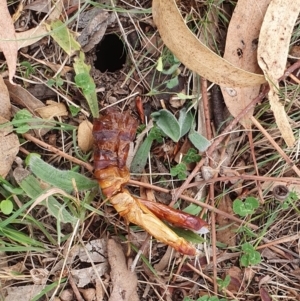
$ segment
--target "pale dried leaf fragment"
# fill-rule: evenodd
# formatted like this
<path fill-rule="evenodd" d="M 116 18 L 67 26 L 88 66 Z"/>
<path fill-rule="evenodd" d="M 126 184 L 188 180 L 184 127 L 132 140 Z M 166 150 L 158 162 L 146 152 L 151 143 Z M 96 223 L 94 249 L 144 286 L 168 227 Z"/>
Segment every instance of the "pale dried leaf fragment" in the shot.
<path fill-rule="evenodd" d="M 12 126 L 6 127 L 0 130 L 0 177 L 1 175 L 4 179 L 9 172 L 19 150 L 19 140 L 16 134 L 12 133 Z M 11 107 L 9 95 L 7 88 L 1 76 L 0 78 L 0 124 L 8 122 L 11 116 Z"/>
<path fill-rule="evenodd" d="M 218 84 L 233 87 L 246 87 L 253 86 L 264 83 L 266 81 L 262 75 L 256 74 L 240 69 L 219 56 L 204 45 L 198 39 L 188 28 L 185 23 L 176 4 L 175 0 L 153 0 L 152 5 L 153 19 L 165 44 L 180 61 L 188 68 L 211 81 Z"/>
<path fill-rule="evenodd" d="M 11 116 L 11 105 L 9 92 L 2 77 L 0 75 L 0 117 L 1 117 L 5 119 L 10 120 Z M 13 85 L 11 86 L 16 86 L 14 85 Z"/>
<path fill-rule="evenodd" d="M 45 287 L 45 285 L 24 285 L 26 286 L 22 286 L 8 287 L 6 288 L 7 292 L 7 297 L 6 295 L 5 301 L 14 301 L 16 300 L 29 301 L 31 300 L 39 294 L 41 293 L 41 292 Z"/>
<path fill-rule="evenodd" d="M 113 288 L 109 301 L 120 301 L 118 300 L 127 301 L 135 301 L 139 300 L 137 293 L 137 277 L 135 273 L 129 270 L 126 263 L 126 259 L 120 244 L 116 243 L 113 239 L 109 239 L 107 244 L 108 252 L 108 259 L 111 269 L 111 274 L 110 272 Z"/>
<path fill-rule="evenodd" d="M 17 53 L 18 49 L 16 39 L 16 35 L 14 26 L 13 21 L 8 10 L 7 1 L 5 0 L 0 0 L 0 29 L 1 27 L 0 36 L 0 49 L 3 53 L 6 59 L 8 67 L 9 73 L 9 80 L 13 85 L 13 76 L 15 75 L 17 60 Z"/>
<path fill-rule="evenodd" d="M 87 120 L 85 120 L 79 124 L 78 131 L 78 145 L 80 149 L 84 152 L 87 152 L 92 149 L 92 148 L 94 141 L 92 133 L 93 125 L 92 123 Z"/>
<path fill-rule="evenodd" d="M 260 29 L 267 8 L 271 0 L 267 0 L 255 1 L 255 5 L 252 1 L 244 0 L 239 0 L 234 11 L 228 28 L 224 58 L 234 65 L 244 70 L 255 73 L 262 73 L 262 72 L 257 63 L 257 46 Z M 245 107 L 259 94 L 260 85 L 256 85 L 251 87 L 245 87 L 241 88 L 237 87 L 221 87 L 224 100 L 229 111 L 234 118 L 245 109 Z M 250 117 L 253 115 L 254 107 L 239 121 L 247 129 L 251 128 L 251 124 Z"/>
<path fill-rule="evenodd" d="M 258 48 L 258 61 L 259 65 L 263 71 L 266 79 L 269 83 L 270 87 L 269 98 L 270 104 L 275 116 L 276 123 L 288 147 L 293 146 L 295 139 L 293 132 L 283 105 L 280 102 L 278 92 L 279 91 L 278 78 L 282 76 L 284 72 L 289 49 L 289 44 L 293 28 L 300 11 L 300 0 L 291 1 L 279 0 L 272 0 L 268 8 L 260 32 Z"/>
<path fill-rule="evenodd" d="M 48 105 L 36 109 L 35 111 L 44 119 L 50 119 L 54 117 L 57 117 L 68 116 L 67 108 L 66 108 L 65 104 L 60 102 L 60 103 L 53 101 L 48 101 Z"/>

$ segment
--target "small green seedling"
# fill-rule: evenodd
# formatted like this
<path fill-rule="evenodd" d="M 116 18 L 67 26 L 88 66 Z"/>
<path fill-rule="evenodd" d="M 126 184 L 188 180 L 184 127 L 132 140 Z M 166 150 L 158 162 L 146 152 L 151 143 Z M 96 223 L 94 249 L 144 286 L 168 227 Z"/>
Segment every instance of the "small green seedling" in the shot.
<path fill-rule="evenodd" d="M 77 107 L 73 105 L 69 105 L 69 109 L 72 116 L 73 117 L 77 116 L 81 109 L 80 107 Z"/>
<path fill-rule="evenodd" d="M 61 75 L 58 75 L 54 78 L 52 78 L 47 81 L 47 84 L 50 88 L 54 86 L 57 88 L 62 87 L 64 83 L 64 80 L 59 76 Z"/>
<path fill-rule="evenodd" d="M 191 147 L 188 151 L 183 157 L 182 161 L 188 164 L 193 163 L 199 162 L 201 158 L 201 157 L 198 153 L 196 149 L 192 148 Z"/>
<path fill-rule="evenodd" d="M 182 162 L 183 163 L 180 163 L 170 169 L 170 173 L 172 177 L 174 177 L 178 176 L 178 179 L 181 180 L 185 180 L 187 176 L 187 169 L 186 164 Z"/>
<path fill-rule="evenodd" d="M 233 210 L 234 212 L 242 217 L 244 217 L 250 214 L 253 214 L 258 207 L 259 207 L 259 203 L 257 199 L 253 197 L 247 197 L 244 202 L 242 200 L 238 199 L 236 199 L 233 203 Z"/>
<path fill-rule="evenodd" d="M 201 157 L 194 148 L 190 148 L 187 153 L 187 154 L 183 156 L 182 162 L 171 168 L 170 172 L 171 176 L 175 177 L 178 176 L 178 179 L 183 180 L 185 180 L 187 175 L 187 164 L 198 162 L 201 158 Z"/>
<path fill-rule="evenodd" d="M 36 69 L 36 67 L 32 66 L 32 64 L 31 63 L 27 61 L 24 61 L 20 63 L 20 66 L 24 67 L 25 69 L 24 75 L 23 75 L 27 80 L 30 76 L 30 75 L 34 74 Z"/>
<path fill-rule="evenodd" d="M 242 246 L 242 250 L 244 254 L 241 256 L 240 260 L 241 266 L 243 266 L 247 267 L 251 265 L 255 265 L 260 263 L 261 261 L 261 256 L 259 252 L 255 250 L 255 248 L 249 243 L 244 243 Z"/>
<path fill-rule="evenodd" d="M 229 286 L 231 279 L 232 278 L 228 275 L 225 275 L 227 276 L 223 279 L 218 278 L 217 281 L 217 285 L 218 283 L 219 288 L 221 291 L 225 289 Z"/>
<path fill-rule="evenodd" d="M 28 120 L 32 118 L 33 118 L 31 113 L 27 110 L 25 109 L 21 109 L 23 110 L 19 110 L 14 116 L 12 120 L 12 123 L 15 124 L 16 129 L 15 129 L 17 133 L 22 134 L 26 133 L 27 132 L 31 129 L 30 125 L 28 124 Z"/>

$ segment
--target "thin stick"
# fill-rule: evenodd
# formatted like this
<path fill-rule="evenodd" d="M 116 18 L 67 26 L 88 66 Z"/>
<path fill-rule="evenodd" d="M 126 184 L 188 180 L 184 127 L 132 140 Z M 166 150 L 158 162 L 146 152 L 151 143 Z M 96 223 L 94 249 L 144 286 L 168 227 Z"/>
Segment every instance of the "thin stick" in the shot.
<path fill-rule="evenodd" d="M 42 141 L 35 137 L 27 133 L 26 133 L 22 135 L 24 136 L 23 137 L 30 141 L 34 142 L 34 143 L 39 145 L 43 147 L 49 151 L 61 156 L 72 162 L 81 166 L 82 166 L 88 170 L 88 171 L 93 172 L 93 168 L 94 169 L 92 165 L 88 163 L 74 157 L 54 147 L 47 143 Z"/>
<path fill-rule="evenodd" d="M 254 124 L 262 133 L 268 140 L 277 151 L 291 168 L 295 171 L 295 172 L 300 178 L 300 171 L 295 164 L 285 153 L 280 147 L 269 134 L 256 119 L 256 118 L 252 116 L 251 119 L 251 120 Z"/>

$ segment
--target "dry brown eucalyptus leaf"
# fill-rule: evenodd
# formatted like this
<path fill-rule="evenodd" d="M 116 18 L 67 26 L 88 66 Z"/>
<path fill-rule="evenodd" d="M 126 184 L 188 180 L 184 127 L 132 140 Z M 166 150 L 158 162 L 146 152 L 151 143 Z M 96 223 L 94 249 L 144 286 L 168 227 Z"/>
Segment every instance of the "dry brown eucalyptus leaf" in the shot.
<path fill-rule="evenodd" d="M 10 98 L 11 97 L 15 104 L 17 104 L 23 108 L 25 108 L 29 111 L 34 115 L 36 115 L 35 110 L 42 107 L 45 107 L 45 104 L 35 97 L 29 92 L 24 88 L 19 85 L 12 85 L 9 81 L 5 80 L 4 81 L 9 93 Z M 0 90 L 2 90 L 1 87 Z"/>
<path fill-rule="evenodd" d="M 270 87 L 270 91 L 268 95 L 270 104 L 274 114 L 277 125 L 288 147 L 292 147 L 295 141 L 291 126 L 289 123 L 288 118 L 283 105 L 279 100 L 278 90 L 279 90 L 278 78 L 284 74 L 289 48 L 289 44 L 293 28 L 300 11 L 300 0 L 291 1 L 279 0 L 273 0 L 268 7 L 260 32 L 258 48 L 258 61 L 259 65 L 263 71 L 266 79 L 269 83 Z"/>
<path fill-rule="evenodd" d="M 0 29 L 1 27 L 0 36 L 0 49 L 3 53 L 6 59 L 8 67 L 9 73 L 9 80 L 13 85 L 13 76 L 15 75 L 17 59 L 17 52 L 18 50 L 16 40 L 16 35 L 14 26 L 13 21 L 8 10 L 7 1 L 5 0 L 0 0 Z"/>
<path fill-rule="evenodd" d="M 85 121 L 81 122 L 78 128 L 78 145 L 80 149 L 84 152 L 86 152 L 92 149 L 93 143 L 94 142 L 92 133 L 93 125 L 92 123 L 87 120 L 83 120 Z"/>
<path fill-rule="evenodd" d="M 254 6 L 253 1 L 243 0 L 239 0 L 234 11 L 228 28 L 224 58 L 234 65 L 244 70 L 255 73 L 262 73 L 257 61 L 257 47 L 259 34 L 262 22 L 269 3 L 272 0 L 264 0 L 256 1 Z M 260 85 L 256 85 L 251 87 L 242 87 L 244 88 L 232 87 L 229 89 L 223 86 L 221 89 L 227 107 L 232 116 L 235 117 L 259 94 Z M 239 122 L 246 128 L 251 128 L 251 124 L 250 117 L 253 115 L 254 107 Z M 234 89 L 235 93 L 232 92 Z"/>
<path fill-rule="evenodd" d="M 110 272 L 113 288 L 109 301 L 120 301 L 118 300 L 127 301 L 135 301 L 139 300 L 136 290 L 137 288 L 137 277 L 134 272 L 131 272 L 128 268 L 126 263 L 126 259 L 123 252 L 121 245 L 115 242 L 113 239 L 109 239 L 107 247 L 108 249 L 108 259 L 111 269 L 111 274 Z"/>
<path fill-rule="evenodd" d="M 153 0 L 152 5 L 153 18 L 164 43 L 179 60 L 188 68 L 211 81 L 218 84 L 230 87 L 246 87 L 253 86 L 264 83 L 266 81 L 263 76 L 242 70 L 220 57 L 199 41 L 197 37 L 189 30 L 184 21 L 176 4 L 175 0 Z"/>

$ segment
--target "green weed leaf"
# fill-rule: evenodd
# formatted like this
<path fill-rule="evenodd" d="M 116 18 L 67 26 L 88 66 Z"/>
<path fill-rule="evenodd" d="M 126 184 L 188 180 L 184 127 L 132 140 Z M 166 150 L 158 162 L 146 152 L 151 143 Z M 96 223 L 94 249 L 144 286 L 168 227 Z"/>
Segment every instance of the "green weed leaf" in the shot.
<path fill-rule="evenodd" d="M 188 136 L 189 139 L 196 148 L 201 152 L 205 152 L 210 145 L 211 144 L 209 140 L 208 140 L 203 136 L 201 135 L 192 128 L 191 129 Z"/>
<path fill-rule="evenodd" d="M 222 290 L 228 287 L 229 283 L 230 285 L 231 277 L 229 275 L 225 275 L 227 276 L 223 279 L 217 279 L 217 282 L 220 288 L 220 290 Z"/>
<path fill-rule="evenodd" d="M 7 199 L 2 201 L 1 200 L 0 206 L 0 210 L 6 215 L 8 215 L 12 213 L 13 209 L 13 204 L 11 200 Z"/>
<path fill-rule="evenodd" d="M 174 167 L 171 168 L 170 173 L 173 177 L 179 176 L 177 177 L 181 180 L 185 180 L 187 176 L 187 169 L 185 164 L 184 163 L 180 163 L 178 164 Z"/>
<path fill-rule="evenodd" d="M 26 120 L 27 123 L 28 119 L 32 118 L 32 114 L 27 110 L 26 109 L 22 109 L 17 112 L 16 113 L 13 118 L 11 123 L 19 121 Z"/>
<path fill-rule="evenodd" d="M 75 78 L 75 82 L 77 85 L 81 90 L 89 105 L 92 115 L 95 119 L 99 117 L 99 109 L 97 97 L 96 92 L 96 86 L 93 79 L 90 75 L 90 71 L 91 67 L 85 63 L 85 56 L 83 52 L 80 52 L 79 57 L 74 58 L 74 69 L 76 74 Z"/>
<path fill-rule="evenodd" d="M 57 169 L 43 161 L 37 154 L 31 154 L 27 157 L 26 161 L 34 175 L 43 181 L 52 185 L 52 186 L 60 188 L 68 193 L 72 192 L 74 189 L 73 185 L 72 180 L 75 180 L 76 186 L 79 191 L 92 189 L 98 186 L 97 182 L 86 177 L 78 173 L 71 171 L 65 171 Z"/>
<path fill-rule="evenodd" d="M 255 250 L 253 246 L 249 243 L 245 243 L 242 245 L 242 249 L 244 253 L 241 257 L 240 260 L 241 265 L 247 267 L 251 265 L 255 265 L 260 263 L 261 261 L 261 256 L 259 252 Z"/>
<path fill-rule="evenodd" d="M 190 204 L 185 208 L 184 209 L 183 211 L 190 214 L 194 215 L 198 215 L 202 210 L 203 209 L 199 206 L 195 204 L 192 203 Z"/>
<path fill-rule="evenodd" d="M 77 221 L 77 218 L 69 213 L 67 209 L 66 210 L 66 205 L 63 205 L 56 200 L 53 196 L 49 196 L 51 197 L 48 197 L 47 201 L 43 201 L 41 204 L 45 206 L 50 214 L 58 220 L 58 222 L 70 223 L 73 224 Z M 39 197 L 40 195 L 44 193 L 44 189 L 41 188 L 40 183 L 32 174 L 26 175 L 23 179 L 18 182 L 20 186 L 25 192 L 29 197 L 34 199 Z"/>
<path fill-rule="evenodd" d="M 194 118 L 192 113 L 189 110 L 188 113 L 186 108 L 184 108 L 180 110 L 178 122 L 180 127 L 180 137 L 181 137 L 188 133 L 188 132 L 191 128 L 193 123 Z"/>
<path fill-rule="evenodd" d="M 233 210 L 234 212 L 242 217 L 244 217 L 248 215 L 249 214 L 253 214 L 258 207 L 259 207 L 259 203 L 257 199 L 253 197 L 247 197 L 244 202 L 242 200 L 238 199 L 236 199 L 233 203 Z"/>
<path fill-rule="evenodd" d="M 81 47 L 79 43 L 76 41 L 74 37 L 69 30 L 67 26 L 63 22 L 59 20 L 56 20 L 51 22 L 50 26 L 45 25 L 49 31 L 51 36 L 68 55 L 71 56 L 76 52 L 74 51 L 80 51 Z"/>
<path fill-rule="evenodd" d="M 194 148 L 190 148 L 187 153 L 188 154 L 184 155 L 182 161 L 188 164 L 198 162 L 200 161 L 201 157 Z"/>
<path fill-rule="evenodd" d="M 148 157 L 153 141 L 156 140 L 159 142 L 162 142 L 162 133 L 160 129 L 155 126 L 150 130 L 150 131 L 148 135 L 144 141 L 139 148 L 134 157 L 131 164 L 130 171 L 133 173 L 142 173 L 144 169 L 148 159 Z"/>
<path fill-rule="evenodd" d="M 175 87 L 179 84 L 178 76 L 176 76 L 172 78 L 167 82 L 166 87 L 169 89 L 171 89 Z"/>
<path fill-rule="evenodd" d="M 151 115 L 154 120 L 159 128 L 169 137 L 175 142 L 178 142 L 181 136 L 180 135 L 180 126 L 177 120 L 172 113 L 167 110 L 163 109 L 159 111 L 151 114 Z"/>

